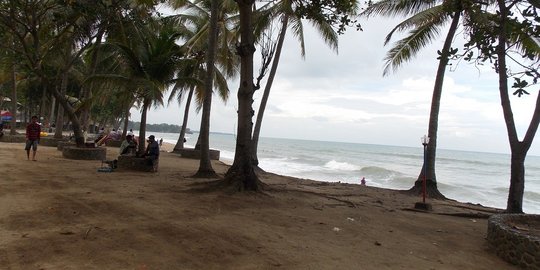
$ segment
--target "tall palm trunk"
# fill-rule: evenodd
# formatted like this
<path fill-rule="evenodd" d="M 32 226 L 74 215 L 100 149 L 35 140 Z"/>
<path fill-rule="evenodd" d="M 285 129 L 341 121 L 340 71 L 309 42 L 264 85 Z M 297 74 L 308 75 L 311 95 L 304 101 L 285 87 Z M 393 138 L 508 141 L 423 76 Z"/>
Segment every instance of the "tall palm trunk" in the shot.
<path fill-rule="evenodd" d="M 508 91 L 508 82 L 506 58 L 506 45 L 508 40 L 506 31 L 507 17 L 509 13 L 508 9 L 504 0 L 498 0 L 500 19 L 498 42 L 496 49 L 498 61 L 499 90 L 501 99 L 501 103 L 510 144 L 511 152 L 511 171 L 509 192 L 506 211 L 510 213 L 523 213 L 523 202 L 525 175 L 525 168 L 524 164 L 527 153 L 532 143 L 540 122 L 540 90 L 536 103 L 534 113 L 524 138 L 523 141 L 519 141 L 516 129 Z"/>
<path fill-rule="evenodd" d="M 218 31 L 217 22 L 218 20 L 219 0 L 212 0 L 211 4 L 210 27 L 210 31 L 208 45 L 206 66 L 207 68 L 207 72 L 205 80 L 205 90 L 203 103 L 201 125 L 200 129 L 201 145 L 200 153 L 201 153 L 200 163 L 198 171 L 195 175 L 195 177 L 211 177 L 216 176 L 216 174 L 212 167 L 209 152 L 209 140 L 210 118 L 211 104 L 213 92 L 213 84 L 215 56 L 217 49 L 217 39 Z"/>
<path fill-rule="evenodd" d="M 259 163 L 257 154 L 258 144 L 262 122 L 266 106 L 270 92 L 277 70 L 287 30 L 289 18 L 289 14 L 285 14 L 282 19 L 282 26 L 273 61 L 272 65 L 266 85 L 261 100 L 253 133 L 252 144 L 252 161 L 254 165 L 258 165 Z"/>
<path fill-rule="evenodd" d="M 251 190 L 255 191 L 260 189 L 261 183 L 255 173 L 251 158 L 251 149 L 252 145 L 251 141 L 253 124 L 252 119 L 254 113 L 252 107 L 254 90 L 253 77 L 253 55 L 255 51 L 252 27 L 252 17 L 254 0 L 236 0 L 239 7 L 241 40 L 238 46 L 237 51 L 241 59 L 240 84 L 237 96 L 238 98 L 238 119 L 237 136 L 234 161 L 232 165 L 226 173 L 225 183 L 237 190 Z"/>
<path fill-rule="evenodd" d="M 454 13 L 451 24 L 444 43 L 437 71 L 433 92 L 430 113 L 428 132 L 428 135 L 430 139 L 427 148 L 425 162 L 422 167 L 420 174 L 414 185 L 410 190 L 416 194 L 421 193 L 423 188 L 424 172 L 426 172 L 426 194 L 433 198 L 446 198 L 439 191 L 437 187 L 435 168 L 437 143 L 438 123 L 438 119 L 440 108 L 440 104 L 446 67 L 449 61 L 449 54 L 452 42 L 458 27 L 461 13 L 459 11 Z"/>
<path fill-rule="evenodd" d="M 56 99 L 53 94 L 52 96 L 51 94 L 51 100 L 49 116 L 48 118 L 52 126 L 54 114 L 56 106 Z"/>
<path fill-rule="evenodd" d="M 16 71 L 16 67 L 14 62 L 12 65 L 11 75 L 12 91 L 12 109 L 11 107 L 12 113 L 11 126 L 10 133 L 11 135 L 15 135 L 17 133 L 16 130 L 17 109 L 17 90 Z"/>
<path fill-rule="evenodd" d="M 143 106 L 141 114 L 141 120 L 139 129 L 139 133 L 138 154 L 140 155 L 144 154 L 146 149 L 145 145 L 146 139 L 146 132 L 147 112 L 148 108 L 150 105 L 150 100 L 149 100 L 145 98 L 143 102 Z"/>
<path fill-rule="evenodd" d="M 63 137 L 64 115 L 64 110 L 63 106 L 59 106 L 58 110 L 57 111 L 56 124 L 56 128 L 54 138 L 58 139 L 62 139 Z M 61 80 L 60 92 L 63 97 L 65 97 L 67 90 L 67 72 L 63 72 Z"/>
<path fill-rule="evenodd" d="M 129 121 L 130 112 L 130 108 L 128 107 L 125 112 L 125 116 L 123 126 L 122 136 L 121 139 L 122 141 L 126 138 Z"/>
<path fill-rule="evenodd" d="M 194 90 L 194 87 L 192 87 L 189 92 L 186 101 L 182 125 L 179 137 L 173 151 L 178 151 L 184 148 L 184 141 L 186 130 L 188 120 L 189 110 Z"/>

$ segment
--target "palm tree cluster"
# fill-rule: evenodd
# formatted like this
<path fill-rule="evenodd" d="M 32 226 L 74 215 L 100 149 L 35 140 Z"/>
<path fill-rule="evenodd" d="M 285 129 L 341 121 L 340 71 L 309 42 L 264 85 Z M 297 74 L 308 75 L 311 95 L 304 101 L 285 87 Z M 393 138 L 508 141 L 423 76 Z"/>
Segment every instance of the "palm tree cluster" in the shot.
<path fill-rule="evenodd" d="M 121 122 L 127 124 L 131 108 L 136 107 L 142 111 L 138 152 L 144 151 L 147 110 L 165 103 L 186 101 L 182 127 L 175 150 L 182 150 L 189 109 L 194 96 L 202 117 L 197 147 L 201 152 L 200 168 L 196 175 L 203 177 L 215 176 L 209 158 L 209 135 L 212 98 L 214 90 L 224 102 L 229 98 L 229 79 L 239 76 L 237 138 L 234 162 L 221 183 L 236 190 L 259 190 L 262 186 L 255 172 L 258 164 L 257 147 L 265 109 L 276 73 L 287 33 L 291 32 L 298 39 L 303 57 L 305 52 L 303 31 L 306 20 L 311 23 L 331 49 L 337 51 L 339 34 L 352 25 L 359 27 L 356 20 L 380 15 L 392 17 L 401 16 L 405 19 L 390 31 L 384 43 L 389 44 L 396 32 L 410 31 L 388 51 L 384 76 L 396 70 L 436 38 L 448 22 L 448 31 L 439 55 L 428 128 L 430 140 L 424 167 L 411 191 L 417 193 L 421 188 L 421 179 L 427 178 L 428 192 L 431 197 L 444 197 L 437 189 L 435 171 L 439 109 L 446 69 L 452 59 L 480 62 L 490 60 L 500 77 L 500 91 L 513 155 L 512 164 L 512 185 L 518 182 L 517 192 L 509 200 L 509 211 L 520 212 L 524 177 L 523 162 L 538 126 L 540 111 L 538 106 L 524 141 L 519 141 L 515 132 L 510 104 L 506 104 L 508 92 L 507 77 L 518 76 L 515 86 L 520 97 L 525 92 L 527 76 L 536 84 L 538 77 L 536 66 L 540 58 L 538 35 L 537 3 L 529 0 L 468 1 L 460 0 L 385 0 L 370 2 L 359 15 L 360 0 L 284 0 L 266 1 L 244 0 L 172 0 L 164 1 L 142 0 L 0 0 L 0 85 L 16 106 L 18 101 L 24 104 L 24 120 L 33 114 L 40 115 L 46 123 L 57 123 L 56 136 L 61 138 L 63 123 L 70 122 L 77 145 L 84 146 L 83 131 L 98 126 L 119 126 Z M 504 60 L 512 50 L 532 64 L 522 66 L 526 71 L 520 74 L 509 72 Z M 253 96 L 269 68 L 269 72 L 254 126 Z M 262 49 L 263 63 L 258 77 L 254 77 L 253 55 L 258 44 Z M 462 51 L 452 46 L 459 27 L 469 38 Z M 164 3 L 173 15 L 164 16 L 161 12 Z M 267 33 L 275 27 L 279 29 L 277 37 Z"/>

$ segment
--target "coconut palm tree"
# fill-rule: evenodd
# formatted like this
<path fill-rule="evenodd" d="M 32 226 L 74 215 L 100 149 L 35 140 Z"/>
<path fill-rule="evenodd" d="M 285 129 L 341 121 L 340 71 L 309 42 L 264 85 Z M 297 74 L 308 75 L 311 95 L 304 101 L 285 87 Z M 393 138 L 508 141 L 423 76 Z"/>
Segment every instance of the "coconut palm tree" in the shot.
<path fill-rule="evenodd" d="M 262 7 L 257 18 L 262 19 L 260 27 L 266 27 L 270 21 L 267 20 L 268 18 L 281 19 L 281 28 L 276 46 L 276 50 L 273 58 L 269 76 L 264 89 L 259 108 L 254 128 L 252 141 L 253 145 L 252 150 L 252 158 L 254 165 L 258 165 L 257 149 L 263 117 L 270 92 L 277 70 L 286 34 L 290 27 L 293 31 L 293 35 L 298 38 L 301 50 L 301 56 L 305 58 L 305 48 L 302 17 L 299 13 L 295 13 L 295 8 L 294 1 L 288 0 L 282 0 L 274 5 L 269 5 Z M 319 33 L 327 45 L 337 53 L 338 49 L 338 34 L 335 28 L 326 20 L 318 17 L 309 19 L 309 21 Z M 353 11 L 357 8 L 354 8 L 350 11 Z"/>
<path fill-rule="evenodd" d="M 392 70 L 396 70 L 405 62 L 410 60 L 423 48 L 435 39 L 445 24 L 450 20 L 450 26 L 447 33 L 443 47 L 440 52 L 439 60 L 432 97 L 428 130 L 429 142 L 427 146 L 426 158 L 418 178 L 410 192 L 421 193 L 425 171 L 427 193 L 433 198 L 444 198 L 437 188 L 435 168 L 438 122 L 444 77 L 450 56 L 454 51 L 451 47 L 453 39 L 457 31 L 462 14 L 468 17 L 466 2 L 460 0 L 442 1 L 426 0 L 428 1 L 404 0 L 400 1 L 382 0 L 368 7 L 362 14 L 369 17 L 374 15 L 391 16 L 399 15 L 410 16 L 393 28 L 386 37 L 384 45 L 388 44 L 395 33 L 410 29 L 409 34 L 397 42 L 389 51 L 385 59 L 386 63 L 383 75 L 387 75 Z"/>
<path fill-rule="evenodd" d="M 204 81 L 206 76 L 204 60 L 207 52 L 208 41 L 210 26 L 210 1 L 170 1 L 172 7 L 182 11 L 182 13 L 170 16 L 168 19 L 175 20 L 180 23 L 187 25 L 187 31 L 183 37 L 186 54 L 190 55 L 194 61 L 194 65 L 190 69 L 194 78 L 198 78 L 201 82 Z M 233 1 L 228 0 L 221 2 L 217 18 L 218 22 L 217 29 L 219 34 L 217 40 L 218 45 L 216 53 L 213 80 L 213 87 L 217 92 L 223 101 L 227 102 L 229 91 L 227 79 L 237 75 L 238 71 L 237 65 L 238 61 L 232 45 L 235 41 L 237 34 L 234 26 L 237 20 L 236 7 Z M 182 127 L 179 137 L 174 149 L 179 150 L 183 148 L 183 144 L 187 123 L 187 119 L 192 97 L 194 93 L 197 99 L 198 110 L 202 108 L 202 103 L 205 92 L 204 84 L 198 84 L 196 85 L 176 85 L 171 94 L 169 101 L 176 97 L 179 102 L 186 96 L 184 92 L 188 92 Z M 196 148 L 201 148 L 198 144 Z"/>
<path fill-rule="evenodd" d="M 146 130 L 147 112 L 150 107 L 163 104 L 163 94 L 167 88 L 175 83 L 177 70 L 184 59 L 184 53 L 181 47 L 176 43 L 177 39 L 181 36 L 181 32 L 174 26 L 166 23 L 162 20 L 158 20 L 148 22 L 137 27 L 137 31 L 131 39 L 130 37 L 131 46 L 115 42 L 104 44 L 104 51 L 107 51 L 108 59 L 115 58 L 117 65 L 117 74 L 106 74 L 96 75 L 95 78 L 100 79 L 105 79 L 117 85 L 122 84 L 128 86 L 141 104 L 141 124 L 139 132 L 139 147 L 138 152 L 142 154 L 145 150 L 145 136 Z"/>

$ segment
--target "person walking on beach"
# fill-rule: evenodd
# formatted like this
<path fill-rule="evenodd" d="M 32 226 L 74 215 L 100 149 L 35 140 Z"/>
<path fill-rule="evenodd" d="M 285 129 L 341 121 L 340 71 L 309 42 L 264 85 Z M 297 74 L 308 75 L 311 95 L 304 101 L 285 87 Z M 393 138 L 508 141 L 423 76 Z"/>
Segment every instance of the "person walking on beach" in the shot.
<path fill-rule="evenodd" d="M 31 119 L 31 123 L 27 125 L 26 132 L 26 144 L 25 149 L 27 153 L 27 160 L 30 160 L 30 149 L 31 147 L 33 151 L 32 160 L 36 162 L 36 158 L 37 146 L 38 144 L 40 139 L 41 127 L 37 122 L 38 119 L 37 116 L 32 116 Z"/>

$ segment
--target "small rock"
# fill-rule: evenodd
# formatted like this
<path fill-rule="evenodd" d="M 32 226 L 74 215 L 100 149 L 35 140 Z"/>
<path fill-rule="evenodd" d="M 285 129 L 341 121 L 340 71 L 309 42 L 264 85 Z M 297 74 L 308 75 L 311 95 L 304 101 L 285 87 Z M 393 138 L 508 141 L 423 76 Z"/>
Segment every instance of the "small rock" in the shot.
<path fill-rule="evenodd" d="M 376 241 L 373 243 L 378 246 L 381 246 L 382 244 L 380 242 Z"/>

